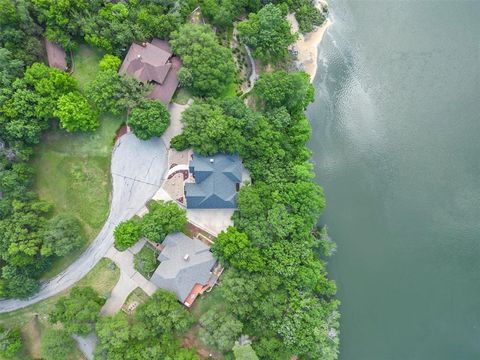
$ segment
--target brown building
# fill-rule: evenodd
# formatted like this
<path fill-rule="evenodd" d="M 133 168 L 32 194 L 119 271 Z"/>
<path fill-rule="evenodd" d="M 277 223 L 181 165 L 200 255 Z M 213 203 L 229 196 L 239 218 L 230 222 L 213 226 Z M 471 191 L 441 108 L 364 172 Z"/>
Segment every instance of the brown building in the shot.
<path fill-rule="evenodd" d="M 150 83 L 154 85 L 153 91 L 149 94 L 150 98 L 159 100 L 166 105 L 169 103 L 178 85 L 177 72 L 181 66 L 181 62 L 179 58 L 173 55 L 170 47 L 167 41 L 157 39 L 153 39 L 151 43 L 132 44 L 125 58 L 119 71 L 120 74 L 131 76 L 144 83 Z"/>
<path fill-rule="evenodd" d="M 49 41 L 45 38 L 45 47 L 47 55 L 48 63 L 50 67 L 53 67 L 63 71 L 67 71 L 66 55 L 65 51 L 58 45 Z"/>

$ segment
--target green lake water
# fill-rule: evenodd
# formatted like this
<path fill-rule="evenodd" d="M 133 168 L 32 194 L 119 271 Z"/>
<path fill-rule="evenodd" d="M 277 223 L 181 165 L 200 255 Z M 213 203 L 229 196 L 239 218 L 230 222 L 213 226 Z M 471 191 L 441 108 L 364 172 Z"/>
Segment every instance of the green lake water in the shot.
<path fill-rule="evenodd" d="M 338 248 L 329 265 L 330 276 L 336 280 L 342 307 L 340 360 L 461 360 L 480 359 L 480 1 L 370 1 L 330 0 L 332 24 L 319 48 L 319 67 L 315 81 L 316 99 L 308 111 L 313 130 L 311 145 L 318 181 L 326 191 L 327 208 L 322 218 Z"/>

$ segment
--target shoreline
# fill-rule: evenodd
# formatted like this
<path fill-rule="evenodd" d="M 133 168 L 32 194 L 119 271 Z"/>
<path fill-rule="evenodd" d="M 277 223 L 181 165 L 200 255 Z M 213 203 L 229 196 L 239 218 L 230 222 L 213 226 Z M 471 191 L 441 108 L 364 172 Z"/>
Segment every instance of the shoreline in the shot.
<path fill-rule="evenodd" d="M 323 24 L 310 33 L 302 34 L 298 32 L 298 25 L 298 24 L 292 12 L 287 17 L 293 31 L 299 34 L 298 40 L 292 45 L 292 49 L 297 51 L 297 62 L 300 68 L 306 72 L 310 77 L 310 82 L 313 82 L 317 71 L 318 63 L 318 47 L 321 42 L 328 27 L 332 24 L 331 20 L 327 17 Z M 317 8 L 321 9 L 322 5 L 327 5 L 327 2 L 320 0 L 316 0 L 315 4 Z"/>

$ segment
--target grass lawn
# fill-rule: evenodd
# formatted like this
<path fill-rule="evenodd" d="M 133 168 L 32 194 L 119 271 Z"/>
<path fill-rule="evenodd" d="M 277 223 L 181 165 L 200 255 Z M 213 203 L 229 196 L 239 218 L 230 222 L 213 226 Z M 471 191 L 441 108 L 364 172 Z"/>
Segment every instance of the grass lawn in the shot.
<path fill-rule="evenodd" d="M 51 130 L 45 134 L 40 144 L 35 150 L 33 166 L 36 171 L 35 189 L 41 199 L 46 200 L 54 205 L 54 213 L 60 213 L 67 212 L 73 214 L 82 222 L 88 240 L 84 247 L 64 257 L 56 259 L 49 270 L 42 275 L 42 279 L 47 279 L 53 277 L 74 261 L 85 249 L 102 227 L 108 215 L 111 186 L 111 180 L 109 171 L 112 148 L 116 131 L 124 120 L 122 117 L 110 117 L 102 118 L 101 127 L 92 133 L 83 133 L 69 134 L 61 130 Z"/>
<path fill-rule="evenodd" d="M 157 259 L 157 254 L 155 250 L 147 243 L 143 247 L 138 253 L 134 255 L 134 268 L 140 273 L 147 279 L 149 279 L 157 267 L 159 263 Z"/>
<path fill-rule="evenodd" d="M 21 327 L 22 335 L 24 342 L 24 348 L 21 355 L 30 354 L 34 359 L 38 349 L 41 333 L 46 329 L 53 326 L 48 321 L 48 314 L 53 308 L 59 297 L 64 296 L 71 290 L 68 289 L 63 292 L 55 296 L 33 305 L 12 312 L 0 314 L 0 325 L 7 327 Z M 104 258 L 81 280 L 75 286 L 90 286 L 96 290 L 102 296 L 108 297 L 111 291 L 119 279 L 120 271 L 113 262 L 108 259 Z"/>
<path fill-rule="evenodd" d="M 82 44 L 78 48 L 73 55 L 74 57 L 75 67 L 73 75 L 77 80 L 80 88 L 82 91 L 85 87 L 85 85 L 93 79 L 99 70 L 99 62 L 104 54 L 101 50 L 89 47 L 89 46 Z"/>
<path fill-rule="evenodd" d="M 192 98 L 192 94 L 191 93 L 188 89 L 181 87 L 179 87 L 174 94 L 173 99 L 172 97 L 172 102 L 182 105 L 186 105 L 189 99 Z"/>
<path fill-rule="evenodd" d="M 122 309 L 125 313 L 127 317 L 129 320 L 133 320 L 133 317 L 136 309 L 138 305 L 145 303 L 149 298 L 149 295 L 142 290 L 142 289 L 138 287 L 132 291 L 127 298 L 124 303 L 122 307 Z"/>

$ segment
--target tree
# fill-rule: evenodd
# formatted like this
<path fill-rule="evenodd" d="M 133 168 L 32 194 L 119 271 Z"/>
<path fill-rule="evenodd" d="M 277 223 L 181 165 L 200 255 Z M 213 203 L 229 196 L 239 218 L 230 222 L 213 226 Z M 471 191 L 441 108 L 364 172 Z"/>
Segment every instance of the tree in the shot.
<path fill-rule="evenodd" d="M 10 142 L 22 142 L 28 144 L 35 144 L 39 142 L 41 132 L 48 127 L 47 119 L 39 117 L 36 109 L 41 97 L 34 92 L 23 88 L 18 88 L 9 99 L 5 101 L 3 105 L 0 109 L 0 126 L 2 129 L 2 138 Z"/>
<path fill-rule="evenodd" d="M 182 121 L 184 125 L 183 132 L 180 138 L 185 139 L 195 152 L 204 155 L 213 155 L 220 152 L 231 153 L 238 152 L 243 141 L 240 130 L 242 124 L 234 118 L 225 114 L 222 108 L 214 103 L 200 102 L 196 102 L 182 113 Z M 171 145 L 175 146 L 179 139 L 173 137 Z"/>
<path fill-rule="evenodd" d="M 245 344 L 241 345 L 237 342 L 236 342 L 233 348 L 233 352 L 235 357 L 235 360 L 257 360 L 259 359 L 252 347 L 250 343 Z"/>
<path fill-rule="evenodd" d="M 85 34 L 85 40 L 89 43 L 103 49 L 107 52 L 119 55 L 128 48 L 139 33 L 136 25 L 133 20 L 129 3 L 119 2 L 117 3 L 105 3 L 103 7 L 99 10 L 96 16 L 87 18 L 83 27 Z"/>
<path fill-rule="evenodd" d="M 119 114 L 128 108 L 133 106 L 143 100 L 144 96 L 150 91 L 151 87 L 142 84 L 134 79 L 121 76 L 113 69 L 109 69 L 100 72 L 96 75 L 95 79 L 88 84 L 86 88 L 86 95 L 89 101 L 93 103 L 98 110 L 102 113 L 106 113 Z"/>
<path fill-rule="evenodd" d="M 325 16 L 321 10 L 317 8 L 312 0 L 296 0 L 292 8 L 295 12 L 295 17 L 298 23 L 299 28 L 300 32 L 304 33 L 308 33 L 314 30 L 315 26 L 321 26 L 325 20 Z"/>
<path fill-rule="evenodd" d="M 106 316 L 101 318 L 96 325 L 96 331 L 99 341 L 95 350 L 95 358 L 113 360 L 113 359 L 124 360 L 123 356 L 128 348 L 130 339 L 130 329 L 129 324 L 122 312 L 120 312 L 113 316 Z"/>
<path fill-rule="evenodd" d="M 29 89 L 34 90 L 39 97 L 35 110 L 37 112 L 37 116 L 50 120 L 57 106 L 58 99 L 66 94 L 77 91 L 77 80 L 68 74 L 57 69 L 49 67 L 42 63 L 35 63 L 25 71 L 24 80 Z"/>
<path fill-rule="evenodd" d="M 199 334 L 200 338 L 204 344 L 217 350 L 224 352 L 231 350 L 236 340 L 241 334 L 243 328 L 243 324 L 230 314 L 225 312 L 219 312 L 218 309 L 213 308 L 200 317 L 201 328 Z"/>
<path fill-rule="evenodd" d="M 15 78 L 20 76 L 24 64 L 23 61 L 14 58 L 9 50 L 5 48 L 0 48 L 0 89 L 3 89 L 11 85 L 11 84 Z"/>
<path fill-rule="evenodd" d="M 49 360 L 63 360 L 69 358 L 72 353 L 74 352 L 76 347 L 73 339 L 65 330 L 61 329 L 47 329 L 41 339 L 41 349 L 40 347 L 42 358 Z"/>
<path fill-rule="evenodd" d="M 283 106 L 291 113 L 302 112 L 314 99 L 314 89 L 310 81 L 309 75 L 304 72 L 292 72 L 288 73 L 284 71 L 276 71 L 269 74 L 262 74 L 256 83 L 253 92 L 258 104 L 267 109 L 275 109 Z"/>
<path fill-rule="evenodd" d="M 22 299 L 30 296 L 38 290 L 39 286 L 39 281 L 33 278 L 33 270 L 25 267 L 20 268 L 10 264 L 8 264 L 2 268 L 2 277 L 0 289 L 0 296 L 11 298 L 18 298 Z"/>
<path fill-rule="evenodd" d="M 192 317 L 188 311 L 178 303 L 176 296 L 172 293 L 162 289 L 158 289 L 152 296 L 149 301 L 139 305 L 135 313 L 135 321 L 142 324 L 142 326 L 151 336 L 156 337 L 160 336 L 164 334 L 170 335 L 174 333 L 176 334 L 180 334 L 189 329 L 192 324 Z"/>
<path fill-rule="evenodd" d="M 81 224 L 77 218 L 72 215 L 66 213 L 62 213 L 55 216 L 47 222 L 45 235 L 41 251 L 42 255 L 47 256 L 51 255 L 64 256 L 84 244 L 86 239 Z"/>
<path fill-rule="evenodd" d="M 231 50 L 220 45 L 215 35 L 209 26 L 204 25 L 186 24 L 178 30 L 172 33 L 170 43 L 174 52 L 182 58 L 183 65 L 178 74 L 179 79 L 183 86 L 190 88 L 196 95 L 203 96 L 218 96 L 222 94 L 234 79 L 235 67 Z"/>
<path fill-rule="evenodd" d="M 285 59 L 288 54 L 288 47 L 296 41 L 296 35 L 291 33 L 290 26 L 285 17 L 287 11 L 284 7 L 267 4 L 257 14 L 251 13 L 247 19 L 239 23 L 237 28 L 241 38 L 253 51 L 253 56 L 266 63 L 271 62 L 276 63 Z"/>
<path fill-rule="evenodd" d="M 153 137 L 160 137 L 168 127 L 170 122 L 170 115 L 165 106 L 157 100 L 143 100 L 137 107 L 133 108 L 129 116 L 128 123 L 137 137 L 142 140 L 147 140 Z"/>
<path fill-rule="evenodd" d="M 33 4 L 38 14 L 38 18 L 41 24 L 45 25 L 45 35 L 51 41 L 59 43 L 62 47 L 68 50 L 75 48 L 76 44 L 74 38 L 82 34 L 82 26 L 85 20 L 89 18 L 89 14 L 94 14 L 98 12 L 101 2 L 97 0 L 92 1 L 88 0 L 66 0 L 62 1 L 42 0 L 32 0 Z"/>
<path fill-rule="evenodd" d="M 338 338 L 337 334 L 338 324 L 338 301 L 326 302 L 304 294 L 292 294 L 287 305 L 285 316 L 277 323 L 279 336 L 281 336 L 285 344 L 292 352 L 301 356 L 307 356 L 313 358 L 330 360 L 337 359 L 338 355 Z"/>
<path fill-rule="evenodd" d="M 30 265 L 35 263 L 40 252 L 43 240 L 43 233 L 46 221 L 45 217 L 49 212 L 51 207 L 48 203 L 40 201 L 22 202 L 16 200 L 12 202 L 12 212 L 10 216 L 4 219 L 0 220 L 0 255 L 3 260 L 9 264 L 20 267 Z M 3 272 L 6 272 L 4 267 Z"/>
<path fill-rule="evenodd" d="M 20 349 L 22 345 L 21 332 L 17 329 L 8 329 L 0 326 L 0 356 L 7 358 L 13 358 L 17 353 Z"/>
<path fill-rule="evenodd" d="M 158 242 L 162 242 L 169 233 L 183 231 L 187 223 L 186 211 L 173 202 L 156 201 L 151 203 L 149 206 L 149 212 L 142 218 L 142 232 L 145 237 L 152 241 Z"/>
<path fill-rule="evenodd" d="M 140 28 L 140 32 L 144 39 L 158 38 L 163 39 L 169 39 L 172 32 L 179 29 L 182 22 L 182 16 L 176 11 L 170 12 L 178 5 L 170 6 L 173 3 L 167 4 L 159 4 L 150 2 L 152 3 L 146 3 L 141 5 L 136 14 L 135 24 Z"/>
<path fill-rule="evenodd" d="M 115 55 L 107 54 L 103 56 L 104 57 L 100 60 L 99 65 L 100 71 L 107 71 L 109 70 L 118 71 L 119 68 L 121 64 L 121 59 Z"/>
<path fill-rule="evenodd" d="M 18 0 L 14 1 L 8 0 L 0 0 L 0 48 L 4 48 L 10 52 L 16 61 L 21 61 L 24 65 L 28 66 L 35 62 L 40 60 L 43 55 L 43 47 L 38 38 L 42 31 L 40 27 L 35 23 L 30 13 L 30 1 L 26 0 Z"/>
<path fill-rule="evenodd" d="M 227 232 L 223 231 L 218 235 L 217 239 L 212 246 L 212 251 L 217 258 L 223 263 L 228 263 L 238 269 L 242 269 L 251 272 L 260 270 L 264 265 L 263 260 L 257 248 L 253 246 L 247 235 L 239 231 L 235 227 L 229 226 Z"/>
<path fill-rule="evenodd" d="M 98 293 L 90 287 L 74 287 L 68 296 L 60 298 L 56 303 L 54 308 L 50 315 L 50 319 L 52 323 L 61 322 L 64 326 L 65 330 L 70 334 L 75 334 L 84 335 L 92 331 L 98 318 L 100 309 L 105 302 L 105 300 L 98 295 Z"/>
<path fill-rule="evenodd" d="M 248 12 L 255 12 L 259 10 L 260 6 L 260 0 L 202 0 L 201 5 L 202 15 L 206 17 L 212 24 L 223 29 L 227 29 L 232 27 L 236 19 L 237 19 L 242 15 Z"/>
<path fill-rule="evenodd" d="M 53 114 L 60 120 L 60 126 L 69 132 L 76 131 L 91 131 L 96 129 L 100 125 L 99 121 L 98 114 L 90 105 L 83 95 L 78 92 L 71 92 L 61 97 L 58 101 L 57 108 Z"/>
<path fill-rule="evenodd" d="M 140 223 L 134 220 L 128 220 L 121 223 L 115 228 L 114 232 L 115 246 L 118 250 L 123 251 L 136 243 L 140 239 L 141 235 L 141 227 Z"/>

